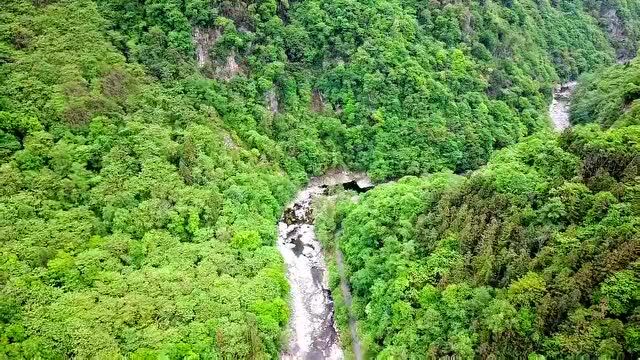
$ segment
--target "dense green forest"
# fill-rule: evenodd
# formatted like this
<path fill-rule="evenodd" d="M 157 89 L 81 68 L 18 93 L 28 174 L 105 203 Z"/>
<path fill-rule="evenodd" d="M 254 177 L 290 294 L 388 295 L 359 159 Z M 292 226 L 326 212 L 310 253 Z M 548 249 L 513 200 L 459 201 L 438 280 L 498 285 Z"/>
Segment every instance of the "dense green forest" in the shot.
<path fill-rule="evenodd" d="M 634 61 L 620 66 L 614 66 L 605 70 L 583 76 L 571 106 L 571 117 L 573 122 L 578 124 L 591 123 L 596 123 L 606 128 L 619 128 L 631 125 L 640 125 L 640 103 L 634 101 L 640 98 L 640 61 Z"/>
<path fill-rule="evenodd" d="M 345 0 L 327 2 L 318 0 L 237 2 L 219 1 L 158 1 L 98 0 L 98 5 L 110 25 L 107 33 L 113 44 L 132 62 L 143 64 L 153 76 L 162 79 L 183 79 L 193 73 L 193 28 L 208 36 L 198 37 L 209 51 L 202 73 L 224 80 L 232 78 L 230 89 L 243 100 L 234 106 L 221 105 L 219 96 L 209 95 L 215 109 L 229 117 L 226 123 L 244 139 L 255 131 L 279 142 L 285 153 L 296 158 L 307 173 L 318 174 L 325 168 L 341 164 L 367 170 L 374 179 L 424 174 L 436 170 L 453 169 L 457 172 L 475 168 L 485 162 L 493 149 L 512 144 L 546 125 L 545 109 L 553 83 L 613 61 L 618 56 L 634 55 L 639 37 L 640 4 L 633 2 L 530 1 L 465 1 L 461 2 Z M 264 104 L 275 116 L 264 114 Z"/>
<path fill-rule="evenodd" d="M 635 102 L 639 65 L 620 66 L 585 79 L 575 106 L 575 121 L 600 123 L 612 129 L 604 131 L 591 124 L 559 137 L 533 134 L 549 127 L 546 112 L 553 84 L 635 55 L 640 37 L 640 3 L 635 1 L 521 0 L 428 1 L 418 0 L 268 0 L 246 1 L 187 0 L 4 0 L 0 8 L 0 358 L 260 359 L 277 357 L 288 318 L 288 287 L 281 258 L 275 247 L 276 223 L 284 206 L 308 177 L 338 166 L 367 171 L 376 181 L 447 170 L 458 174 L 484 165 L 498 148 L 489 165 L 467 179 L 453 174 L 406 179 L 373 191 L 358 205 L 342 203 L 334 221 L 345 229 L 338 242 L 345 252 L 363 333 L 372 355 L 400 358 L 457 353 L 464 357 L 494 353 L 595 354 L 638 354 L 637 270 L 637 136 Z"/>
<path fill-rule="evenodd" d="M 288 287 L 280 257 L 274 246 L 275 226 L 283 204 L 291 198 L 295 187 L 279 167 L 226 130 L 216 110 L 193 95 L 210 84 L 197 79 L 182 87 L 168 88 L 152 80 L 139 65 L 128 63 L 104 36 L 105 23 L 94 4 L 87 1 L 34 5 L 17 0 L 2 7 L 2 68 L 0 76 L 1 111 L 0 264 L 0 358 L 115 358 L 126 355 L 133 359 L 154 357 L 255 358 L 278 352 L 282 327 L 286 324 Z"/>
<path fill-rule="evenodd" d="M 637 358 L 640 354 L 640 170 L 640 115 L 635 111 L 640 95 L 635 89 L 640 75 L 640 62 L 628 65 L 619 65 L 589 78 L 576 99 L 576 114 L 591 116 L 591 122 L 614 125 L 607 130 L 594 123 L 575 127 L 560 136 L 540 133 L 494 154 L 487 165 L 466 177 L 444 172 L 421 178 L 409 177 L 370 190 L 357 204 L 348 198 L 333 206 L 325 207 L 317 223 L 321 239 L 343 250 L 354 295 L 353 309 L 360 321 L 360 329 L 370 356 L 385 358 L 417 358 L 456 355 L 462 358 L 603 358 Z"/>

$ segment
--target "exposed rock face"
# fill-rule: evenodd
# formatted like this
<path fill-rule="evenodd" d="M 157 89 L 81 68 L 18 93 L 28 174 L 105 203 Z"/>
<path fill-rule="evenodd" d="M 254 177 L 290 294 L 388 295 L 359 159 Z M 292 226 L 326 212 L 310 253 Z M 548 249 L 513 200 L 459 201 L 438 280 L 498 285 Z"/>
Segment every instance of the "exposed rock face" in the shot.
<path fill-rule="evenodd" d="M 193 30 L 193 41 L 196 46 L 196 57 L 198 66 L 202 68 L 206 65 L 211 63 L 209 53 L 210 49 L 214 46 L 221 34 L 220 30 L 218 29 L 195 27 Z"/>
<path fill-rule="evenodd" d="M 208 70 L 215 78 L 226 81 L 230 80 L 237 75 L 245 73 L 243 68 L 238 64 L 235 51 L 231 50 L 228 56 L 224 59 L 220 59 L 216 60 L 212 58 L 211 50 L 218 41 L 222 34 L 220 29 L 216 28 L 207 28 L 195 27 L 193 30 L 193 41 L 196 47 L 196 59 L 199 67 Z"/>
<path fill-rule="evenodd" d="M 577 83 L 575 81 L 563 84 L 554 90 L 552 102 L 549 109 L 549 115 L 553 123 L 553 126 L 556 131 L 561 132 L 570 126 L 569 117 L 569 104 L 571 95 L 576 87 Z"/>
<path fill-rule="evenodd" d="M 629 43 L 624 24 L 620 17 L 618 15 L 616 10 L 611 8 L 605 8 L 603 3 L 603 7 L 600 12 L 601 21 L 605 27 L 607 33 L 616 46 L 616 53 L 618 60 L 622 60 L 629 59 L 634 57 L 635 51 L 629 47 Z"/>
<path fill-rule="evenodd" d="M 236 149 L 240 148 L 238 146 L 233 139 L 230 134 L 226 133 L 224 133 L 223 138 L 223 144 L 229 149 Z"/>
<path fill-rule="evenodd" d="M 616 40 L 620 40 L 624 39 L 624 29 L 621 21 L 617 14 L 617 11 L 614 9 L 607 9 L 603 11 L 601 16 L 605 22 L 607 28 L 607 32 Z"/>
<path fill-rule="evenodd" d="M 310 181 L 310 186 L 333 186 L 340 185 L 355 181 L 364 186 L 361 187 L 373 187 L 373 184 L 365 172 L 354 172 L 348 171 L 341 169 L 334 169 L 326 172 L 324 176 L 312 178 Z"/>
<path fill-rule="evenodd" d="M 325 103 L 324 98 L 322 94 L 319 90 L 315 89 L 312 93 L 312 98 L 311 105 L 312 111 L 317 112 L 319 113 L 324 111 L 325 109 Z"/>
<path fill-rule="evenodd" d="M 321 244 L 316 238 L 313 225 L 314 217 L 312 209 L 312 202 L 316 197 L 325 195 L 329 186 L 335 186 L 356 181 L 366 184 L 368 179 L 364 173 L 352 173 L 336 169 L 324 176 L 312 179 L 307 187 L 298 193 L 294 201 L 287 207 L 278 226 L 278 248 L 284 259 L 287 269 L 287 277 L 291 287 L 291 318 L 289 326 L 289 341 L 280 357 L 285 360 L 302 359 L 325 359 L 334 360 L 343 359 L 344 355 L 341 349 L 339 336 L 335 326 L 333 301 L 328 283 L 328 274 Z"/>
<path fill-rule="evenodd" d="M 236 55 L 234 50 L 232 50 L 227 57 L 224 62 L 216 65 L 214 70 L 217 78 L 224 80 L 230 80 L 237 75 L 244 74 L 243 69 L 238 64 L 236 60 Z"/>
<path fill-rule="evenodd" d="M 275 89 L 269 89 L 265 94 L 265 102 L 267 107 L 273 115 L 279 112 L 279 103 L 277 97 L 277 95 Z"/>

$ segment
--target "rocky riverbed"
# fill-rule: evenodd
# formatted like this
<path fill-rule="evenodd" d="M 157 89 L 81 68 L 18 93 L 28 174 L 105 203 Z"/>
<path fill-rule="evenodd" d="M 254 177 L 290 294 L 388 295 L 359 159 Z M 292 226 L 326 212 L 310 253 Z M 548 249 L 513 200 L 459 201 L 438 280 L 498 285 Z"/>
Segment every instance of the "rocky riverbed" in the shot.
<path fill-rule="evenodd" d="M 559 86 L 554 90 L 552 102 L 549 109 L 549 115 L 552 121 L 554 129 L 559 132 L 563 131 L 571 125 L 569 119 L 569 110 L 570 98 L 578 82 L 572 81 Z"/>
<path fill-rule="evenodd" d="M 292 203 L 286 208 L 282 218 L 278 225 L 278 248 L 284 259 L 287 270 L 287 276 L 290 286 L 290 294 L 291 318 L 289 326 L 289 341 L 281 355 L 282 359 L 336 360 L 344 358 L 334 320 L 334 306 L 328 283 L 328 275 L 322 246 L 315 236 L 313 222 L 314 218 L 312 204 L 314 199 L 327 193 L 329 187 L 341 185 L 350 190 L 365 191 L 373 186 L 365 174 L 340 171 L 333 171 L 324 176 L 312 179 L 307 187 L 300 191 Z"/>

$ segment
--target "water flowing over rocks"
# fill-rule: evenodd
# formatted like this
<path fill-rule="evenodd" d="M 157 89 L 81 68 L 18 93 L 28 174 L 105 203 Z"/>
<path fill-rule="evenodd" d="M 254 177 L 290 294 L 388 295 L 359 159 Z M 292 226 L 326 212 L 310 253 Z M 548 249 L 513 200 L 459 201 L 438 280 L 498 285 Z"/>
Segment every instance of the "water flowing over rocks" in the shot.
<path fill-rule="evenodd" d="M 571 95 L 575 89 L 577 82 L 573 81 L 561 85 L 554 90 L 553 95 L 553 99 L 549 109 L 549 115 L 552 121 L 554 129 L 559 132 L 563 131 L 571 125 L 569 121 L 569 104 Z"/>
<path fill-rule="evenodd" d="M 334 320 L 334 306 L 328 282 L 328 274 L 321 244 L 316 238 L 313 223 L 314 218 L 312 203 L 314 199 L 327 193 L 329 187 L 351 183 L 362 186 L 363 191 L 374 186 L 364 173 L 354 173 L 337 170 L 311 180 L 308 186 L 299 192 L 294 200 L 285 210 L 282 218 L 278 225 L 278 248 L 284 259 L 287 270 L 287 278 L 291 286 L 290 294 L 291 318 L 289 326 L 289 341 L 281 355 L 282 359 L 336 360 L 344 358 Z"/>

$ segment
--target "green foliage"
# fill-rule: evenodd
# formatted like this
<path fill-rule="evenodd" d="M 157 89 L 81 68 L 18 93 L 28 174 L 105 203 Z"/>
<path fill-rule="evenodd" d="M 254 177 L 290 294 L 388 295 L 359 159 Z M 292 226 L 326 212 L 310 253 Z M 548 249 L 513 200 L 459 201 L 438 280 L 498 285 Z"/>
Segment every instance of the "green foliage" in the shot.
<path fill-rule="evenodd" d="M 288 289 L 281 260 L 274 246 L 276 221 L 284 204 L 292 197 L 294 186 L 278 165 L 265 157 L 267 153 L 277 162 L 278 144 L 250 150 L 225 127 L 218 112 L 190 92 L 150 82 L 137 65 L 130 65 L 105 38 L 102 18 L 92 1 L 61 1 L 37 8 L 25 1 L 9 1 L 3 9 L 0 41 L 12 58 L 0 67 L 0 95 L 3 99 L 0 117 L 0 357 L 60 359 L 65 358 L 262 358 L 278 356 L 281 331 L 288 319 L 287 299 Z"/>
<path fill-rule="evenodd" d="M 631 314 L 640 304 L 640 274 L 638 274 L 638 264 L 635 264 L 635 270 L 625 270 L 616 273 L 602 283 L 600 291 L 602 297 L 601 301 L 605 302 L 613 314 L 620 315 Z"/>
<path fill-rule="evenodd" d="M 354 290 L 353 308 L 358 318 L 361 334 L 373 358 L 416 358 L 416 354 L 425 354 L 429 358 L 452 356 L 463 358 L 507 357 L 522 358 L 633 358 L 638 356 L 638 319 L 640 284 L 638 269 L 640 221 L 637 192 L 640 173 L 638 165 L 640 134 L 636 125 L 603 130 L 594 124 L 576 127 L 559 137 L 541 133 L 496 153 L 486 166 L 464 178 L 437 174 L 422 179 L 408 178 L 371 190 L 356 205 L 345 199 L 338 213 L 323 215 L 333 220 L 318 219 L 320 224 L 333 222 L 332 229 L 341 229 L 334 240 L 344 252 L 348 278 Z M 618 111 L 619 119 L 627 115 Z"/>
<path fill-rule="evenodd" d="M 366 195 L 360 205 L 343 202 L 318 224 L 328 244 L 342 225 L 343 246 L 366 346 L 372 355 L 397 358 L 456 354 L 462 357 L 504 353 L 615 357 L 639 352 L 640 327 L 637 323 L 637 269 L 629 265 L 637 254 L 637 138 L 634 79 L 618 89 L 617 69 L 584 87 L 584 104 L 575 104 L 576 116 L 610 126 L 612 108 L 630 109 L 609 132 L 590 125 L 565 134 L 560 141 L 543 134 L 513 145 L 548 124 L 544 114 L 552 84 L 634 53 L 639 37 L 637 3 L 612 1 L 468 1 L 458 2 L 357 0 L 249 1 L 155 0 L 5 0 L 0 15 L 0 358 L 260 359 L 277 357 L 289 314 L 283 264 L 274 246 L 276 220 L 296 189 L 310 176 L 338 166 L 366 169 L 375 180 L 445 171 L 425 178 L 409 177 Z M 476 169 L 494 156 L 488 166 L 468 179 L 449 173 Z M 205 51 L 205 65 L 199 69 L 194 54 Z"/>
<path fill-rule="evenodd" d="M 596 73 L 585 76 L 582 80 L 571 105 L 571 120 L 576 123 L 594 122 L 604 127 L 621 127 L 640 124 L 640 107 L 638 106 L 640 97 L 640 62 L 634 60 L 627 63 L 610 67 Z"/>
<path fill-rule="evenodd" d="M 317 175 L 336 164 L 366 170 L 378 180 L 451 169 L 460 172 L 485 164 L 493 150 L 510 145 L 548 124 L 544 112 L 553 83 L 612 62 L 616 56 L 631 56 L 640 37 L 633 25 L 639 21 L 636 4 L 563 1 L 542 3 L 529 0 L 460 2 L 455 4 L 421 1 L 304 0 L 289 3 L 264 0 L 245 2 L 155 1 L 149 4 L 110 0 L 98 0 L 99 9 L 109 22 L 109 37 L 131 62 L 138 62 L 159 79 L 186 79 L 195 68 L 192 58 L 195 49 L 207 60 L 200 71 L 220 80 L 233 102 L 210 102 L 223 117 L 223 121 L 245 140 L 264 134 L 282 145 L 284 158 L 294 158 L 300 163 L 284 165 L 289 171 L 300 164 L 305 172 Z"/>

